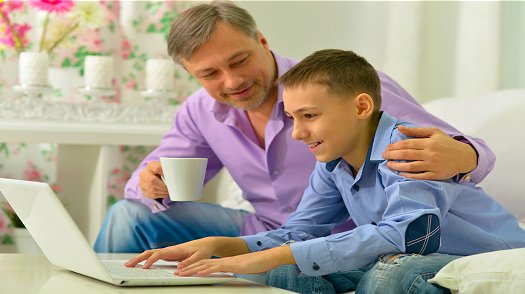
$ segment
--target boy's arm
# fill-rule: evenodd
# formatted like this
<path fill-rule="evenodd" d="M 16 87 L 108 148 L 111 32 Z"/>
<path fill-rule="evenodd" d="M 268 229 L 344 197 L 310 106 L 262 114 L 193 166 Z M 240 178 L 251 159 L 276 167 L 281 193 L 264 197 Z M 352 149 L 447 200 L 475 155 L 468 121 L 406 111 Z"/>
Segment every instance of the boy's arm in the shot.
<path fill-rule="evenodd" d="M 125 265 L 128 267 L 134 267 L 140 262 L 145 261 L 143 268 L 150 268 L 157 260 L 176 261 L 181 261 L 180 263 L 183 267 L 194 263 L 204 259 L 208 259 L 214 256 L 231 256 L 244 254 L 249 252 L 248 248 L 242 239 L 235 237 L 208 237 L 196 240 L 173 246 L 158 249 L 154 249 L 145 251 L 136 257 L 129 260 Z"/>
<path fill-rule="evenodd" d="M 345 205 L 338 189 L 333 181 L 331 173 L 327 172 L 324 164 L 317 162 L 314 170 L 310 178 L 309 185 L 306 189 L 295 212 L 291 214 L 285 224 L 280 228 L 275 230 L 264 232 L 249 236 L 244 236 L 240 237 L 245 241 L 251 252 L 255 252 L 276 247 L 291 241 L 303 241 L 321 237 L 328 236 L 336 225 L 347 220 L 349 216 L 348 211 Z"/>
<path fill-rule="evenodd" d="M 294 258 L 289 246 L 280 246 L 268 250 L 244 254 L 235 256 L 216 259 L 208 259 L 202 260 L 187 266 L 178 265 L 178 273 L 180 276 L 207 275 L 218 272 L 230 272 L 238 274 L 253 274 L 266 272 L 285 264 L 295 264 Z"/>

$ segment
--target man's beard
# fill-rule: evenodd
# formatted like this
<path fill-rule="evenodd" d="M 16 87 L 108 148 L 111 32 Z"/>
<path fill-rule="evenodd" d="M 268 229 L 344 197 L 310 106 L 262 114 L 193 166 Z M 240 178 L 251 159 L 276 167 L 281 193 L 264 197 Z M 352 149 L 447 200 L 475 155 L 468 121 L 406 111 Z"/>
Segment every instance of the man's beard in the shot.
<path fill-rule="evenodd" d="M 243 101 L 236 101 L 232 99 L 223 98 L 221 102 L 235 108 L 244 110 L 249 111 L 256 109 L 262 105 L 267 99 L 270 92 L 270 89 L 261 88 L 263 89 L 258 93 L 256 93 L 248 99 Z M 260 83 L 258 84 L 254 84 L 253 86 L 261 85 Z M 226 93 L 223 97 L 229 97 Z"/>

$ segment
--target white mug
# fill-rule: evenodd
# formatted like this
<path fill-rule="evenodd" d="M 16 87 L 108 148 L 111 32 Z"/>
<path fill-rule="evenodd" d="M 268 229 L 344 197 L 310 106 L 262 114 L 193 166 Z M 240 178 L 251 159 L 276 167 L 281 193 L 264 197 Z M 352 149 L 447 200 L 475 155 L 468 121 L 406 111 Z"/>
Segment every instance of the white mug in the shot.
<path fill-rule="evenodd" d="M 203 186 L 208 158 L 176 158 L 160 157 L 160 161 L 163 173 L 162 179 L 166 185 L 168 189 L 169 196 L 172 201 L 194 201 L 200 199 L 202 195 Z"/>

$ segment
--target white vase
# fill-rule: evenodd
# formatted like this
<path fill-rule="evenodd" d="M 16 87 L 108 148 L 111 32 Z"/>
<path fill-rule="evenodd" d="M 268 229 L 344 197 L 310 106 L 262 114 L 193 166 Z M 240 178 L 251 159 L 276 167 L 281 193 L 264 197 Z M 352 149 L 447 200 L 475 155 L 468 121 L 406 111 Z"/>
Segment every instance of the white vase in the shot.
<path fill-rule="evenodd" d="M 22 52 L 19 56 L 19 85 L 26 87 L 45 87 L 49 85 L 48 78 L 49 57 L 46 53 L 34 52 Z"/>
<path fill-rule="evenodd" d="M 26 228 L 14 228 L 13 232 L 14 240 L 16 251 L 18 253 L 42 253 L 42 252 L 40 248 L 34 240 Z"/>

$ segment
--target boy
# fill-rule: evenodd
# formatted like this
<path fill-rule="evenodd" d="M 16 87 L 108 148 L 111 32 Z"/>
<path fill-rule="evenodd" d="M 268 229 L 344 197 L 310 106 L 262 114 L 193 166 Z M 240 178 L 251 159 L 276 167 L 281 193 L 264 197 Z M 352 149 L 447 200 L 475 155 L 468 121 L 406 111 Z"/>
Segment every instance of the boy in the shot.
<path fill-rule="evenodd" d="M 239 238 L 210 237 L 163 249 L 147 251 L 128 262 L 126 266 L 134 266 L 142 260 L 148 260 L 143 267 L 148 268 L 157 260 L 183 260 L 179 266 L 179 275 L 205 275 L 213 272 L 258 273 L 287 265 L 269 273 L 267 282 L 271 285 L 299 292 L 320 293 L 349 291 L 383 293 L 404 293 L 418 291 L 428 293 L 441 293 L 447 290 L 426 282 L 443 266 L 458 256 L 525 246 L 525 234 L 514 217 L 480 189 L 469 183 L 458 184 L 450 180 L 441 182 L 406 179 L 390 169 L 381 155 L 386 145 L 407 138 L 396 129 L 400 123 L 394 118 L 379 110 L 381 102 L 379 78 L 375 69 L 363 58 L 350 51 L 330 49 L 316 52 L 299 63 L 277 81 L 284 85 L 283 99 L 286 113 L 294 122 L 293 138 L 307 144 L 318 161 L 298 209 L 280 229 Z M 333 227 L 350 216 L 357 225 L 355 229 L 329 236 Z M 208 259 L 213 256 L 227 257 L 218 259 Z"/>

